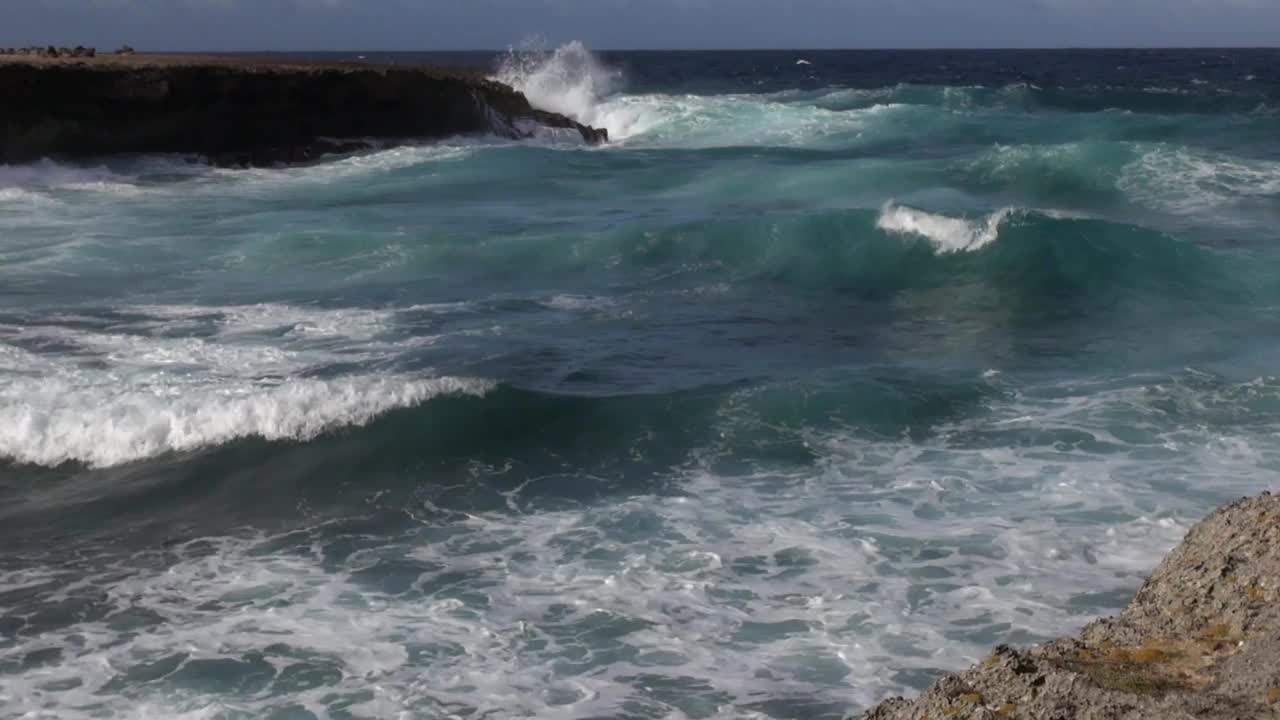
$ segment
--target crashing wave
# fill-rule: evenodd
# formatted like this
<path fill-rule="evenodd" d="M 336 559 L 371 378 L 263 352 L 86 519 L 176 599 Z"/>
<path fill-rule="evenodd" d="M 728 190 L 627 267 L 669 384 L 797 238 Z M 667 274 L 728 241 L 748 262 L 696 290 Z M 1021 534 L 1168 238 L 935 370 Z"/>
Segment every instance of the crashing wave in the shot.
<path fill-rule="evenodd" d="M 622 80 L 621 72 L 607 67 L 580 42 L 574 41 L 551 52 L 510 50 L 503 60 L 497 74 L 498 80 L 522 92 L 534 107 L 561 114 L 593 127 L 605 127 L 613 133 L 614 128 L 608 126 L 600 115 L 600 103 L 619 88 Z"/>
<path fill-rule="evenodd" d="M 698 147 L 721 147 L 739 145 L 801 145 L 831 134 L 861 129 L 865 113 L 838 112 L 825 108 L 790 105 L 762 95 L 728 95 L 620 94 L 624 78 L 620 70 L 610 68 L 580 42 L 572 42 L 553 51 L 510 51 L 502 62 L 495 78 L 522 92 L 534 107 L 565 115 L 587 125 L 606 129 L 614 143 L 644 136 L 665 146 Z M 869 113 L 878 113 L 883 107 L 862 108 Z"/>
<path fill-rule="evenodd" d="M 190 451 L 252 437 L 273 441 L 305 441 L 339 428 L 365 425 L 388 411 L 416 406 L 438 396 L 457 395 L 482 396 L 495 385 L 487 380 L 449 377 L 418 379 L 402 376 L 358 376 L 332 380 L 292 379 L 273 385 L 248 383 L 218 384 L 195 389 L 176 388 L 168 395 L 149 389 L 76 388 L 57 378 L 18 380 L 0 397 L 0 415 L 7 419 L 0 427 L 0 456 L 21 463 L 52 467 L 76 461 L 100 469 L 176 452 Z"/>

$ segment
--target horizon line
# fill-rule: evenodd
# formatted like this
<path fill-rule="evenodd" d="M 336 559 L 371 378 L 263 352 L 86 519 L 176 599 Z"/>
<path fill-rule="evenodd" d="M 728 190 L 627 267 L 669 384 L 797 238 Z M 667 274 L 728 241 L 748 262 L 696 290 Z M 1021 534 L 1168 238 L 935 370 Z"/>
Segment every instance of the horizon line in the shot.
<path fill-rule="evenodd" d="M 1280 50 L 1280 45 L 1269 46 L 1261 45 L 1191 45 L 1073 46 L 1065 45 L 1040 47 L 1032 46 L 948 47 L 909 46 L 905 47 L 771 47 L 743 48 L 642 48 L 638 47 L 600 48 L 586 48 L 595 53 L 638 53 L 653 52 L 721 53 L 740 52 L 934 52 L 1067 51 L 1229 51 L 1256 50 L 1271 51 Z M 433 49 L 429 48 L 321 48 L 317 47 L 236 49 L 212 49 L 134 48 L 141 53 L 213 54 L 218 53 L 288 53 L 311 52 L 340 53 L 374 52 L 379 53 L 500 53 L 512 51 L 534 51 L 554 49 L 553 47 L 525 49 L 510 47 L 502 48 Z"/>

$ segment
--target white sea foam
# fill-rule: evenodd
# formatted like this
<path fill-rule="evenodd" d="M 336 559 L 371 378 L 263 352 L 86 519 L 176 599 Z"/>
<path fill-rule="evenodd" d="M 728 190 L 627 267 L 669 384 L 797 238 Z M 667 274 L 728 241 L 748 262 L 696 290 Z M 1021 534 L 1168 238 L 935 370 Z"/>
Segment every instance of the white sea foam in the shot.
<path fill-rule="evenodd" d="M 221 191 L 239 192 L 245 187 L 260 188 L 265 185 L 282 187 L 323 185 L 359 177 L 375 176 L 420 165 L 466 159 L 477 149 L 489 143 L 485 139 L 455 138 L 444 142 L 416 145 L 403 145 L 367 153 L 356 154 L 327 162 L 307 166 L 239 169 L 215 168 L 208 171 L 216 178 L 235 183 L 230 186 L 219 186 L 214 189 Z"/>
<path fill-rule="evenodd" d="M 559 294 L 542 301 L 549 308 L 564 311 L 582 311 L 603 310 L 615 307 L 618 303 L 617 299 L 605 297 L 564 294 Z"/>
<path fill-rule="evenodd" d="M 17 713 L 56 707 L 64 717 L 80 718 L 78 707 L 170 717 L 210 717 L 230 707 L 262 716 L 288 702 L 322 717 L 341 707 L 361 718 L 433 713 L 444 707 L 543 717 L 609 716 L 628 703 L 673 716 L 752 717 L 753 699 L 798 697 L 855 708 L 904 689 L 904 678 L 967 665 L 1000 638 L 1034 639 L 1071 630 L 1136 587 L 1156 559 L 1183 534 L 1200 502 L 1168 494 L 1168 482 L 1195 481 L 1198 470 L 1215 473 L 1214 493 L 1229 495 L 1274 480 L 1274 472 L 1258 473 L 1260 459 L 1219 443 L 1203 429 L 1174 430 L 1185 445 L 1203 444 L 1203 455 L 1173 457 L 1156 473 L 1142 451 L 1170 439 L 1157 433 L 1122 452 L 1088 452 L 1045 440 L 1024 444 L 974 442 L 984 433 L 1090 433 L 1098 442 L 1122 444 L 1104 431 L 1116 410 L 1152 417 L 1168 399 L 1211 408 L 1216 396 L 1177 383 L 1115 390 L 1094 387 L 1054 389 L 1042 397 L 1009 396 L 981 414 L 944 429 L 936 442 L 871 441 L 844 433 L 798 430 L 821 459 L 810 468 L 723 474 L 711 453 L 677 471 L 682 492 L 675 496 L 635 495 L 553 511 L 531 505 L 536 480 L 508 494 L 514 511 L 459 515 L 446 541 L 428 532 L 385 537 L 357 552 L 326 548 L 323 526 L 303 538 L 219 537 L 177 546 L 159 568 L 149 559 L 100 568 L 101 577 L 83 583 L 121 613 L 153 613 L 166 621 L 126 637 L 108 621 L 84 621 L 67 631 L 21 637 L 11 651 L 15 657 L 57 649 L 58 664 L 24 670 L 3 692 Z M 165 693 L 168 680 L 124 694 L 109 684 L 179 651 L 174 678 L 213 660 L 238 672 L 249 657 L 261 657 L 285 693 Z M 0 574 L 0 591 L 57 582 L 61 569 Z M 385 561 L 388 574 L 408 566 L 413 577 L 397 591 L 368 581 Z M 750 390 L 726 404 L 723 431 L 747 421 Z M 299 686 L 286 679 L 301 665 L 328 672 L 325 683 Z M 1219 391 L 1275 394 L 1274 381 Z M 684 689 L 673 696 L 645 691 L 670 681 Z M 690 709 L 703 698 L 714 699 L 715 713 Z"/>
<path fill-rule="evenodd" d="M 69 204 L 95 200 L 108 201 L 145 199 L 152 197 L 240 197 L 259 194 L 266 188 L 285 191 L 330 184 L 359 177 L 372 177 L 425 164 L 464 159 L 475 149 L 493 141 L 470 138 L 457 138 L 440 143 L 401 146 L 345 157 L 329 162 L 293 167 L 235 169 L 214 167 L 169 156 L 150 156 L 112 161 L 110 165 L 83 166 L 46 160 L 24 165 L 0 165 L 0 211 L 7 206 Z"/>
<path fill-rule="evenodd" d="M 1026 144 L 1012 145 L 998 144 L 989 152 L 979 157 L 974 164 L 976 169 L 986 170 L 985 175 L 992 178 L 1017 177 L 1012 174 L 1031 166 L 1038 170 L 1046 167 L 1069 165 L 1077 161 L 1085 146 L 1081 143 L 1064 143 L 1051 145 L 1037 144 Z"/>
<path fill-rule="evenodd" d="M 143 168 L 141 163 L 131 163 L 137 167 L 126 169 L 101 165 L 78 165 L 58 163 L 51 160 L 42 160 L 34 163 L 23 165 L 0 165 L 0 203 L 21 203 L 45 205 L 57 204 L 69 195 L 98 196 L 105 200 L 140 197 L 156 191 L 156 189 L 139 184 L 139 177 L 131 170 Z"/>
<path fill-rule="evenodd" d="M 1196 215 L 1245 202 L 1273 199 L 1280 196 L 1280 162 L 1238 158 L 1177 147 L 1159 146 L 1147 150 L 1136 160 L 1123 169 L 1117 184 L 1120 189 L 1139 202 L 1181 215 Z M 1214 217 L 1230 223 L 1232 215 L 1219 213 Z"/>
<path fill-rule="evenodd" d="M 42 343 L 53 341 L 62 347 L 73 348 L 77 357 L 93 357 L 110 362 L 115 368 L 160 369 L 177 366 L 213 376 L 252 379 L 267 375 L 307 373 L 337 361 L 383 356 L 407 344 L 416 347 L 433 338 L 424 335 L 401 339 L 380 337 L 391 328 L 397 311 L 360 308 L 313 308 L 282 304 L 266 303 L 254 305 L 232 306 L 140 305 L 123 307 L 110 325 L 97 330 L 85 328 L 86 323 L 100 325 L 105 321 L 73 316 L 53 316 L 40 321 L 27 321 L 18 326 L 0 326 L 4 334 L 15 340 Z"/>
<path fill-rule="evenodd" d="M 30 190 L 18 187 L 0 187 L 0 203 L 31 203 L 29 204 L 42 203 L 46 204 L 53 202 L 52 199 L 40 193 Z"/>
<path fill-rule="evenodd" d="M 623 141 L 673 147 L 786 146 L 808 146 L 832 138 L 848 138 L 871 127 L 902 106 L 880 105 L 854 110 L 838 111 L 815 106 L 780 102 L 753 95 L 685 96 L 655 94 L 614 97 L 600 106 L 599 112 L 605 125 Z"/>
<path fill-rule="evenodd" d="M 537 491 L 542 477 L 505 493 L 511 510 L 453 512 L 434 503 L 436 488 L 426 486 L 411 504 L 381 504 L 371 487 L 369 509 L 422 516 L 421 526 L 376 537 L 332 523 L 281 536 L 229 535 L 194 540 L 133 557 L 91 561 L 89 577 L 75 578 L 64 564 L 0 571 L 0 592 L 90 598 L 111 614 L 54 630 L 19 635 L 3 653 L 17 659 L 58 651 L 57 663 L 27 665 L 0 679 L 7 710 L 77 719 L 91 716 L 213 717 L 229 709 L 264 717 L 291 704 L 321 718 L 341 711 L 363 718 L 460 714 L 570 718 L 615 716 L 625 709 L 653 716 L 739 718 L 794 716 L 796 712 L 760 712 L 758 701 L 820 703 L 848 712 L 924 683 L 940 669 L 962 669 L 999 641 L 1025 643 L 1071 631 L 1124 603 L 1154 564 L 1215 501 L 1275 484 L 1268 456 L 1242 455 L 1203 427 L 1181 426 L 1160 410 L 1170 398 L 1212 406 L 1216 393 L 1277 393 L 1274 380 L 1211 391 L 1178 383 L 1120 387 L 1054 387 L 1003 396 L 982 413 L 942 428 L 934 440 L 870 439 L 840 430 L 795 429 L 818 459 L 811 465 L 724 470 L 717 446 L 672 472 L 679 494 L 630 493 L 553 509 Z M 726 401 L 718 428 L 725 433 L 769 418 L 750 413 L 752 389 Z M 1124 445 L 1105 429 L 1136 411 L 1146 419 Z M 1100 451 L 1054 440 L 1084 433 L 1100 444 Z M 992 433 L 1020 433 L 1026 442 L 983 442 Z M 1195 453 L 1166 452 L 1160 446 L 1175 436 Z M 236 688 L 240 676 L 272 686 L 267 690 Z M 142 632 L 121 624 L 137 617 L 148 623 Z M 217 672 L 217 690 L 200 684 Z M 1196 492 L 1170 492 L 1180 482 Z"/>
<path fill-rule="evenodd" d="M 1096 187 L 1100 192 L 1111 188 L 1116 179 L 1117 163 L 1132 155 L 1133 147 L 1132 143 L 1091 141 L 1053 144 L 998 144 L 991 150 L 976 157 L 967 167 L 982 181 L 1003 183 L 1016 190 L 1027 184 L 1034 186 L 1052 178 L 1061 178 L 1086 187 Z"/>
<path fill-rule="evenodd" d="M 75 460 L 96 467 L 107 467 L 173 452 L 189 451 L 254 436 L 270 440 L 307 440 L 339 427 L 364 425 L 387 411 L 418 405 L 437 396 L 451 394 L 481 395 L 493 386 L 485 380 L 445 377 L 424 379 L 393 375 L 389 376 L 352 376 L 334 380 L 292 379 L 274 383 L 220 383 L 201 387 L 174 385 L 165 392 L 153 386 L 135 389 L 126 385 L 119 388 L 74 386 L 59 378 L 9 381 L 0 391 L 0 455 L 20 462 L 51 466 Z"/>
<path fill-rule="evenodd" d="M 0 386 L 0 456 L 27 463 L 53 465 L 73 460 L 102 468 L 175 451 L 188 451 L 251 436 L 275 440 L 305 440 L 335 428 L 363 424 L 388 411 L 420 404 L 440 394 L 481 394 L 492 386 L 488 381 L 464 378 L 351 372 L 352 363 L 381 363 L 434 342 L 435 336 L 392 334 L 397 311 L 354 308 L 325 309 L 275 304 L 235 306 L 130 306 L 111 319 L 56 316 L 16 325 L 0 325 L 0 368 L 6 375 Z M 335 364 L 349 368 L 343 376 L 322 378 Z M 56 353 L 27 349 L 56 346 Z"/>
<path fill-rule="evenodd" d="M 117 184 L 125 178 L 105 166 L 81 166 L 57 163 L 51 160 L 42 160 L 37 162 L 23 165 L 0 165 L 0 188 L 91 188 L 103 184 Z"/>
<path fill-rule="evenodd" d="M 206 323 L 212 323 L 220 334 L 240 334 L 282 331 L 299 336 L 331 336 L 362 340 L 367 340 L 386 330 L 397 311 L 392 309 L 342 308 L 331 309 L 274 303 L 260 303 L 251 305 L 211 306 L 169 305 L 135 305 L 122 308 L 125 312 L 142 314 L 144 319 L 125 325 L 129 327 L 156 330 L 174 330 Z"/>
<path fill-rule="evenodd" d="M 877 219 L 877 227 L 886 232 L 901 235 L 912 235 L 926 238 L 941 252 L 948 253 L 974 251 L 996 241 L 1001 226 L 1009 217 L 1013 210 L 1007 208 L 994 212 L 979 220 L 949 217 L 889 202 L 883 206 Z"/>
<path fill-rule="evenodd" d="M 772 95 L 774 99 L 785 102 L 807 101 L 818 106 L 834 110 L 845 110 L 894 103 L 907 94 L 902 86 L 879 88 L 829 88 L 822 91 L 815 97 L 813 93 L 798 93 L 798 91 L 785 91 Z"/>

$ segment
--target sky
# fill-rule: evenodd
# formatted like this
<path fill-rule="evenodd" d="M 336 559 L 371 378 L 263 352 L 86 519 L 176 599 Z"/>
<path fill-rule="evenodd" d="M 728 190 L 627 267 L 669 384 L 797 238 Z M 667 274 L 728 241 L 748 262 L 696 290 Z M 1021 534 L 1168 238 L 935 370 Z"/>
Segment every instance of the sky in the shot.
<path fill-rule="evenodd" d="M 1280 46 L 1280 0 L 0 0 L 0 46 L 79 45 L 113 48 L 126 43 L 142 50 L 319 50 L 323 49 L 412 50 L 500 49 L 536 41 L 549 46 L 577 39 L 594 49 L 1026 47 Z"/>

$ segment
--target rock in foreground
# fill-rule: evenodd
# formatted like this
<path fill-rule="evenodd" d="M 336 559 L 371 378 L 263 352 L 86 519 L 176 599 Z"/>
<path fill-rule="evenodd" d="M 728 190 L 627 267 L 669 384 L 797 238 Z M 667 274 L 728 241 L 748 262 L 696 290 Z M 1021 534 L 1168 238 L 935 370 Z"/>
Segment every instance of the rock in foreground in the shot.
<path fill-rule="evenodd" d="M 262 164 L 305 161 L 334 150 L 354 150 L 377 141 L 427 139 L 470 133 L 496 133 L 514 138 L 527 137 L 547 128 L 573 134 L 592 144 L 607 140 L 606 132 L 581 125 L 568 118 L 532 108 L 522 94 L 477 72 L 463 69 L 336 63 L 287 62 L 215 57 L 130 55 L 71 58 L 24 56 L 0 56 L 0 163 L 28 162 L 45 157 L 71 159 L 120 153 L 192 153 L 227 164 Z"/>
<path fill-rule="evenodd" d="M 1159 566 L 1122 615 L 1090 624 L 1078 638 L 1059 640 L 1024 651 L 1001 646 L 982 664 L 966 672 L 947 676 L 916 700 L 891 699 L 866 714 L 865 720 L 1185 720 L 1274 720 L 1280 717 L 1280 496 L 1265 495 L 1228 504 L 1192 529 L 1185 540 Z"/>

